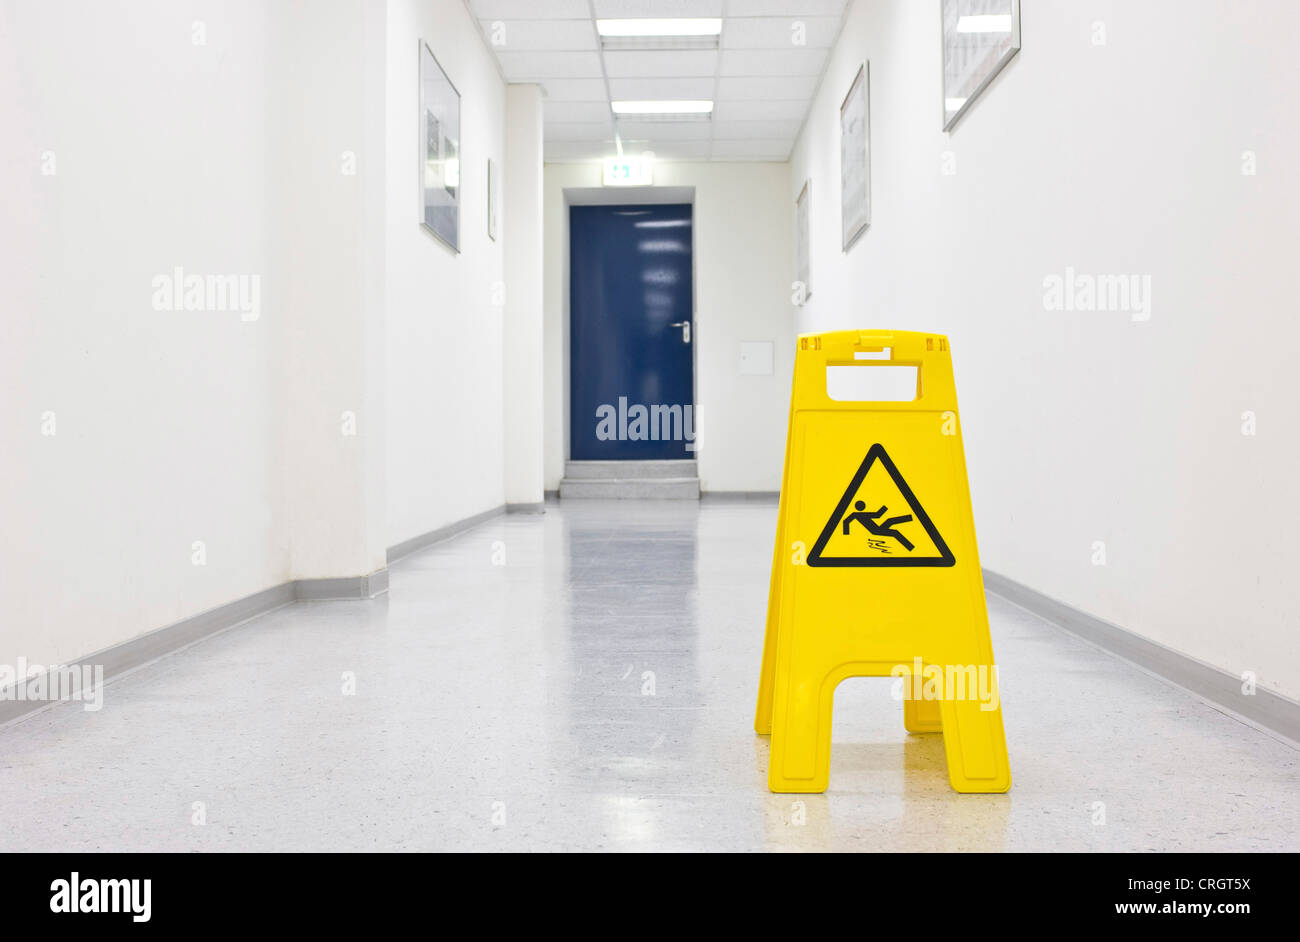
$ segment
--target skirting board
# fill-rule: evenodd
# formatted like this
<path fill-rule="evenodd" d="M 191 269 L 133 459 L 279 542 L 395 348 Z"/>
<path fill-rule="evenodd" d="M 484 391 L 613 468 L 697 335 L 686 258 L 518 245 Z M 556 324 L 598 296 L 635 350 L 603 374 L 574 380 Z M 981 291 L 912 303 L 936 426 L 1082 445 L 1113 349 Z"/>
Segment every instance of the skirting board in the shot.
<path fill-rule="evenodd" d="M 528 503 L 507 503 L 504 511 L 508 514 L 540 514 L 545 513 L 545 505 L 544 501 Z"/>
<path fill-rule="evenodd" d="M 284 583 L 118 644 L 81 659 L 66 667 L 87 668 L 102 667 L 104 682 L 130 672 L 158 659 L 271 611 L 294 603 L 296 599 L 294 583 Z M 0 700 L 0 727 L 58 702 L 10 699 Z M 46 671 L 46 689 L 53 689 L 55 668 Z"/>
<path fill-rule="evenodd" d="M 105 683 L 191 645 L 274 610 L 298 602 L 313 602 L 329 600 L 367 600 L 386 593 L 389 587 L 389 571 L 385 568 L 364 576 L 297 580 L 269 588 L 113 646 L 73 662 L 46 670 L 46 689 L 57 689 L 55 670 L 102 667 L 102 676 Z M 505 508 L 499 507 L 389 548 L 387 558 L 392 561 L 430 544 L 454 535 L 503 512 Z M 12 691 L 0 691 L 0 697 L 8 692 L 10 699 L 0 699 L 0 728 L 61 701 L 12 699 Z"/>
<path fill-rule="evenodd" d="M 775 504 L 779 502 L 779 491 L 702 491 L 700 497 L 701 501 L 709 501 L 739 503 L 758 503 Z"/>
<path fill-rule="evenodd" d="M 387 567 L 365 576 L 310 579 L 297 580 L 294 584 L 295 601 L 314 601 L 360 599 L 371 599 L 387 592 L 389 587 L 389 576 Z"/>
<path fill-rule="evenodd" d="M 387 592 L 389 581 L 387 568 L 366 576 L 299 580 L 282 584 L 217 607 L 82 658 L 70 665 L 59 665 L 45 670 L 45 689 L 58 689 L 56 671 L 102 667 L 103 682 L 119 677 L 165 656 L 279 608 L 298 602 L 334 600 L 368 600 Z M 0 727 L 58 701 L 33 701 L 12 699 L 12 691 L 1 691 L 9 694 L 9 698 L 0 699 Z"/>
<path fill-rule="evenodd" d="M 504 504 L 410 539 L 388 548 L 387 553 L 387 562 L 390 566 L 398 560 L 430 545 L 456 535 L 506 511 Z"/>
<path fill-rule="evenodd" d="M 1300 747 L 1300 703 L 1258 686 L 1250 696 L 1242 692 L 1242 678 L 1095 617 L 985 568 L 984 583 L 987 590 L 1091 644 L 1191 693 L 1222 712 Z"/>

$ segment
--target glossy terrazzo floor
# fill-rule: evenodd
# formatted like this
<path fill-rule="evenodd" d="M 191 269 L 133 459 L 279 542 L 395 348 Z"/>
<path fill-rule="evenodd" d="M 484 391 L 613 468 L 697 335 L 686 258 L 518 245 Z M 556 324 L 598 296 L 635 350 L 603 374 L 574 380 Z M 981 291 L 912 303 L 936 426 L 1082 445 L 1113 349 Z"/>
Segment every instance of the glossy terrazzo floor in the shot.
<path fill-rule="evenodd" d="M 837 692 L 831 789 L 796 800 L 766 791 L 767 742 L 751 732 L 775 509 L 768 504 L 550 503 L 544 515 L 504 515 L 394 565 L 389 596 L 370 602 L 298 603 L 238 627 L 110 683 L 100 713 L 60 704 L 0 732 L 0 850 L 1065 850 L 1300 850 L 1300 753 L 991 596 L 989 601 L 1015 785 L 1007 795 L 958 795 L 949 789 L 939 737 L 908 737 L 887 679 L 846 681 Z"/>

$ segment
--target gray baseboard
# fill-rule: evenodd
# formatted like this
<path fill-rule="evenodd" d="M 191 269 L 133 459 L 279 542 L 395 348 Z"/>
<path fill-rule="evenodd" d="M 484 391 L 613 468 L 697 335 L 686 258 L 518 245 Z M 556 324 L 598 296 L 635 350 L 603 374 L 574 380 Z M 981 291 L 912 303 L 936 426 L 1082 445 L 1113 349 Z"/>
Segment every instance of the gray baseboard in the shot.
<path fill-rule="evenodd" d="M 372 599 L 387 592 L 389 587 L 389 576 L 387 567 L 365 576 L 308 579 L 298 580 L 293 583 L 295 601 L 322 601 L 331 600 Z"/>
<path fill-rule="evenodd" d="M 74 663 L 45 670 L 48 685 L 55 669 L 67 667 L 101 669 L 104 682 L 126 674 L 158 659 L 271 611 L 294 603 L 296 597 L 294 583 L 284 583 L 217 607 L 79 659 Z M 37 701 L 2 699 L 0 703 L 0 727 L 60 701 Z"/>
<path fill-rule="evenodd" d="M 506 511 L 506 505 L 502 504 L 496 507 L 410 539 L 388 548 L 386 560 L 390 566 L 395 562 L 434 543 L 439 542 L 473 527 Z"/>
<path fill-rule="evenodd" d="M 506 514 L 540 514 L 545 512 L 545 504 L 542 500 L 541 502 L 523 503 L 508 503 L 504 506 Z"/>
<path fill-rule="evenodd" d="M 300 602 L 335 600 L 369 600 L 386 593 L 389 587 L 389 570 L 385 568 L 363 576 L 296 580 L 266 589 L 105 649 L 68 664 L 57 665 L 46 670 L 47 688 L 55 670 L 102 667 L 102 676 L 105 683 L 191 645 L 281 607 Z M 457 534 L 503 512 L 501 506 L 407 541 L 387 550 L 387 557 L 390 562 L 430 544 Z M 48 700 L 32 701 L 0 698 L 0 728 L 62 701 Z"/>
<path fill-rule="evenodd" d="M 777 504 L 779 500 L 779 491 L 705 491 L 701 493 L 701 501 L 740 503 Z"/>
<path fill-rule="evenodd" d="M 1300 703 L 1258 686 L 1253 694 L 1243 694 L 1241 678 L 1084 612 L 992 571 L 983 569 L 986 589 L 1092 645 L 1193 694 L 1218 710 L 1300 747 Z"/>

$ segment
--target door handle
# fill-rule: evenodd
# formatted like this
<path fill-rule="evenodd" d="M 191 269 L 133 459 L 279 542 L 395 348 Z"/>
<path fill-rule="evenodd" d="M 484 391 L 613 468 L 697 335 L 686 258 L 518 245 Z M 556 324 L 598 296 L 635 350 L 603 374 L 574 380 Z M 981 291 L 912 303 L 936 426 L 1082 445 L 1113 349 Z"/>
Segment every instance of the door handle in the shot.
<path fill-rule="evenodd" d="M 691 321 L 683 321 L 671 323 L 667 326 L 677 327 L 681 327 L 683 332 L 683 342 L 687 344 L 691 342 Z"/>

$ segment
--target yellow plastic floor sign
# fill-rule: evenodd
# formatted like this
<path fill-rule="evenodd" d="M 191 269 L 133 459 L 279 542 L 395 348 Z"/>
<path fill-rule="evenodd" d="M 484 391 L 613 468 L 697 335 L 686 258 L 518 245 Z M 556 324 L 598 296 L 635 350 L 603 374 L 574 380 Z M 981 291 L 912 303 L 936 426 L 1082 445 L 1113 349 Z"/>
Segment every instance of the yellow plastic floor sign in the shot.
<path fill-rule="evenodd" d="M 771 736 L 768 785 L 773 792 L 822 792 L 829 784 L 833 693 L 840 681 L 853 676 L 893 676 L 903 697 L 904 726 L 911 732 L 943 732 L 950 784 L 960 792 L 1005 792 L 1011 780 L 977 547 L 947 337 L 916 332 L 842 331 L 801 336 L 798 341 L 755 729 Z M 863 368 L 916 367 L 918 395 L 911 401 L 845 402 L 829 398 L 826 368 L 838 366 Z"/>

